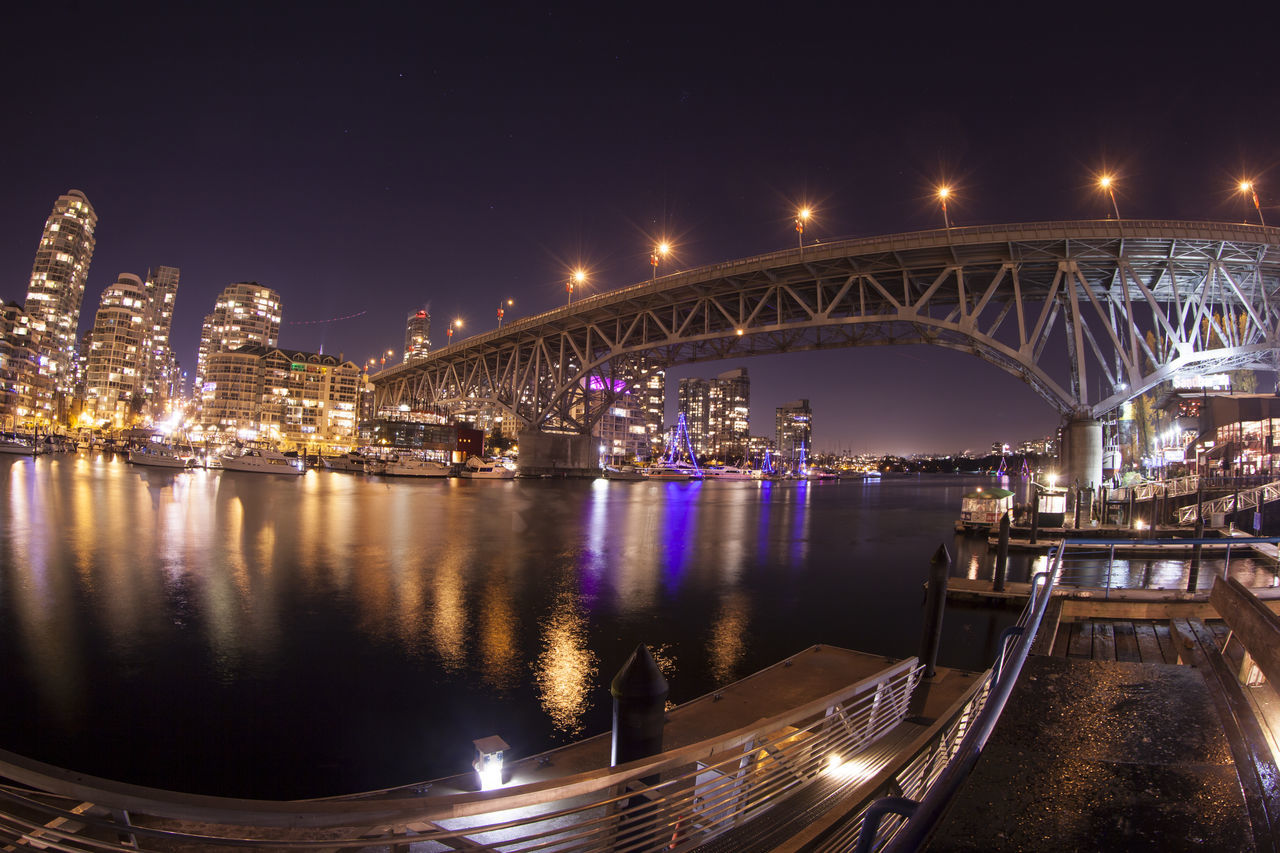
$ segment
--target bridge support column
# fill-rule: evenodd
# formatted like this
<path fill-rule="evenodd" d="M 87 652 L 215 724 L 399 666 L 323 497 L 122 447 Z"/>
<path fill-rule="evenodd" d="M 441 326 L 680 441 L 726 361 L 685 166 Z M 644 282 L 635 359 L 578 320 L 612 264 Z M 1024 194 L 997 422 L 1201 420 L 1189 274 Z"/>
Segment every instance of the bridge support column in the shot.
<path fill-rule="evenodd" d="M 519 433 L 519 472 L 525 476 L 548 475 L 558 477 L 597 477 L 600 471 L 597 441 L 591 436 L 541 433 L 532 430 Z"/>
<path fill-rule="evenodd" d="M 1069 489 L 1079 488 L 1092 489 L 1102 483 L 1102 424 L 1088 415 L 1077 415 L 1070 418 L 1063 428 L 1061 454 L 1065 483 Z"/>

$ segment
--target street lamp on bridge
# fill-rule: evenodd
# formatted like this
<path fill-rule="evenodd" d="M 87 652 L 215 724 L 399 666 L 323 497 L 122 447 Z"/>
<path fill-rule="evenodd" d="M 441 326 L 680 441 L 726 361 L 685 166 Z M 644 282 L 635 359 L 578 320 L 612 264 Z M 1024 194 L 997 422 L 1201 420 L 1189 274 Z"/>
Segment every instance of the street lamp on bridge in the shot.
<path fill-rule="evenodd" d="M 666 258 L 671 250 L 671 245 L 665 240 L 658 243 L 655 247 L 651 257 L 652 274 L 651 280 L 656 279 L 656 274 L 660 261 Z"/>
<path fill-rule="evenodd" d="M 949 218 L 947 203 L 951 193 L 951 188 L 946 185 L 940 185 L 936 191 L 936 195 L 941 207 L 944 217 L 944 224 L 947 229 L 951 229 L 951 224 Z"/>
<path fill-rule="evenodd" d="M 451 341 L 453 336 L 455 327 L 459 329 L 463 326 L 463 321 L 459 318 L 454 320 L 447 330 L 447 345 L 451 345 Z"/>
<path fill-rule="evenodd" d="M 586 280 L 586 272 L 580 268 L 573 272 L 566 284 L 567 300 L 567 305 L 571 305 L 573 293 L 576 284 L 579 288 Z"/>
<path fill-rule="evenodd" d="M 504 302 L 500 302 L 497 309 L 497 328 L 501 328 L 504 316 L 504 308 L 509 307 L 513 305 L 514 300 L 509 298 Z"/>
<path fill-rule="evenodd" d="M 795 223 L 797 234 L 798 248 L 803 249 L 803 234 L 804 228 L 812 216 L 812 211 L 809 207 L 805 206 L 799 209 L 796 216 Z"/>
<path fill-rule="evenodd" d="M 1251 197 L 1259 216 L 1260 224 L 1265 225 L 1265 220 L 1260 206 L 1260 202 L 1254 185 L 1251 181 L 1245 180 L 1239 183 L 1238 188 L 1241 193 Z"/>
<path fill-rule="evenodd" d="M 1104 174 L 1099 177 L 1098 184 L 1099 188 L 1108 194 L 1112 203 L 1116 219 L 1118 222 L 1121 218 L 1119 213 L 1114 190 L 1114 180 L 1112 176 L 1108 174 Z"/>

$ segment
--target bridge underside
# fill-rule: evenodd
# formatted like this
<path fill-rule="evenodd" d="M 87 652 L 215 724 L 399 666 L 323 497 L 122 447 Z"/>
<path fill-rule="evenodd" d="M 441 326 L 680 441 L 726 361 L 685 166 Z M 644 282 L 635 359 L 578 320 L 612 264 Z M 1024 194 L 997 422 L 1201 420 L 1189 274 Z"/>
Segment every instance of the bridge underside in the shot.
<path fill-rule="evenodd" d="M 526 428 L 586 434 L 622 390 L 632 390 L 647 373 L 687 363 L 853 346 L 929 344 L 971 354 L 1025 381 L 1062 415 L 1096 417 L 1176 375 L 1250 368 L 1275 369 L 1277 345 L 1275 292 L 1280 283 L 1280 229 L 1200 223 L 1110 221 L 970 228 L 831 243 L 696 269 L 603 294 L 479 336 L 375 376 L 378 406 L 453 412 L 491 408 L 516 417 Z"/>

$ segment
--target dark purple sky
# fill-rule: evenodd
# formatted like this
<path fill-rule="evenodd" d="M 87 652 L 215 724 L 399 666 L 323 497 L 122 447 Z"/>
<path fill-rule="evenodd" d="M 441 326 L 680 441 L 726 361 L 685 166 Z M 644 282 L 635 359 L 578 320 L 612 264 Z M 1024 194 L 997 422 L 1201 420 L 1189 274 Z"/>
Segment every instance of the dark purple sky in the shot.
<path fill-rule="evenodd" d="M 1275 6 L 1259 4 L 1252 13 L 1182 15 L 1168 4 L 1065 4 L 1051 14 L 1039 4 L 883 4 L 893 7 L 727 4 L 716 12 L 649 4 L 507 9 L 476 4 L 154 4 L 27 4 L 7 10 L 2 68 L 6 189 L 0 209 L 0 298 L 22 300 L 41 226 L 56 196 L 73 187 L 85 191 L 101 218 L 81 326 L 90 324 L 100 293 L 117 275 L 167 263 L 183 268 L 173 333 L 183 367 L 192 368 L 201 317 L 228 282 L 255 279 L 282 292 L 285 346 L 342 353 L 358 362 L 402 343 L 405 314 L 428 304 L 440 343 L 447 318 L 462 317 L 471 329 L 490 329 L 499 300 L 515 298 L 510 318 L 547 310 L 561 303 L 566 269 L 580 262 L 592 270 L 592 288 L 613 288 L 644 279 L 653 236 L 672 235 L 682 267 L 788 247 L 796 203 L 807 199 L 818 211 L 807 235 L 822 239 L 934 227 L 941 222 L 929 190 L 942 177 L 956 186 L 953 221 L 968 224 L 1105 216 L 1107 209 L 1090 176 L 1104 165 L 1117 173 L 1124 217 L 1243 220 L 1246 210 L 1230 188 L 1241 173 L 1257 175 L 1265 207 L 1279 196 L 1280 89 L 1274 81 Z M 752 373 L 754 431 L 771 433 L 774 406 L 800 396 L 812 399 L 818 449 L 953 451 L 1048 434 L 1058 416 L 1027 387 L 977 359 L 932 347 L 903 347 L 791 355 L 680 369 L 674 375 L 708 375 L 743 364 Z M 301 323 L 365 310 L 362 317 L 325 326 Z"/>

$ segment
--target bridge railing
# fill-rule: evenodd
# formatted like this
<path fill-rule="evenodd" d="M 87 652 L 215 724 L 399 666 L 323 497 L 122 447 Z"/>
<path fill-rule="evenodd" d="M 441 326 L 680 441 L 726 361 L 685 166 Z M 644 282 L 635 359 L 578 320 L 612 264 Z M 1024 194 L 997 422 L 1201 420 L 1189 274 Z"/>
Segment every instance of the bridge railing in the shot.
<path fill-rule="evenodd" d="M 446 848 L 516 851 L 551 850 L 579 853 L 689 849 L 765 815 L 808 786 L 836 774 L 904 720 L 922 669 L 913 657 L 828 696 L 728 734 L 623 765 L 505 789 L 457 795 L 282 802 L 238 800 L 178 794 L 87 777 L 0 752 L 0 776 L 13 781 L 0 787 L 0 836 L 22 844 L 40 843 L 59 850 L 171 850 L 173 845 L 228 846 L 278 850 L 351 848 L 433 842 Z"/>

